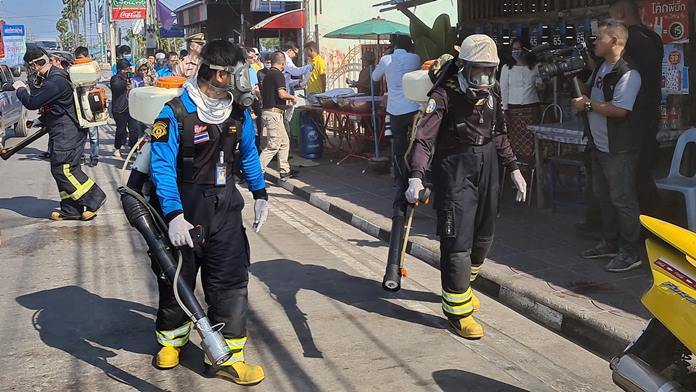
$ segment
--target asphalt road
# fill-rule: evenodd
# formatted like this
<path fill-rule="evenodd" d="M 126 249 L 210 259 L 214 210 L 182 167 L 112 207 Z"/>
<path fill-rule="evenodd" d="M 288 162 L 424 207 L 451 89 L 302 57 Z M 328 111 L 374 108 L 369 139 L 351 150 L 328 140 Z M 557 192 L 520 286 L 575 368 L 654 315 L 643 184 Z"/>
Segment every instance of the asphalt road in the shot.
<path fill-rule="evenodd" d="M 451 334 L 439 308 L 439 272 L 418 260 L 407 259 L 411 275 L 400 292 L 392 295 L 380 289 L 386 250 L 384 244 L 276 187 L 271 187 L 271 214 L 260 235 L 249 231 L 252 253 L 247 360 L 264 365 L 268 378 L 253 390 L 266 391 L 480 391 L 484 392 L 551 391 L 614 391 L 607 362 L 491 299 L 482 296 L 483 309 L 477 316 L 486 327 L 486 336 L 479 341 L 467 341 Z M 102 162 L 95 168 L 84 168 L 109 195 L 109 201 L 93 222 L 50 222 L 46 218 L 59 199 L 47 163 L 36 157 L 47 141 L 43 139 L 0 166 L 0 257 L 3 266 L 0 281 L 0 391 L 77 391 L 225 391 L 243 389 L 223 380 L 202 378 L 202 351 L 192 343 L 182 351 L 182 366 L 163 372 L 151 366 L 156 347 L 153 329 L 157 303 L 156 288 L 143 240 L 128 225 L 115 192 L 121 162 L 110 157 L 113 127 L 102 127 Z M 253 211 L 247 206 L 244 219 L 250 228 Z M 242 191 L 250 207 L 251 194 Z"/>

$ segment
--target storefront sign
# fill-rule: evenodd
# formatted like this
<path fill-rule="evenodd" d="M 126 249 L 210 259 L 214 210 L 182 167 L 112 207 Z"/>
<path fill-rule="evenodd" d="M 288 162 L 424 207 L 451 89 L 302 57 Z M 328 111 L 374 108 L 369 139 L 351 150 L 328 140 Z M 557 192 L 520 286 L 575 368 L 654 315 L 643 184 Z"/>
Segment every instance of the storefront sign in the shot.
<path fill-rule="evenodd" d="M 664 47 L 664 54 L 662 68 L 662 91 L 664 95 L 683 94 L 689 94 L 689 85 L 688 68 L 684 66 L 684 52 L 683 45 L 677 44 L 666 44 Z"/>
<path fill-rule="evenodd" d="M 544 27 L 540 24 L 534 24 L 529 26 L 529 36 L 530 46 L 535 47 L 542 44 L 543 28 Z"/>
<path fill-rule="evenodd" d="M 6 64 L 11 67 L 18 65 L 23 61 L 22 57 L 26 50 L 25 29 L 24 25 L 11 25 L 3 24 L 2 29 L 2 43 L 4 54 Z"/>
<path fill-rule="evenodd" d="M 664 44 L 675 43 L 686 43 L 689 39 L 689 13 L 688 0 L 644 0 L 641 4 L 641 14 L 644 24 L 661 36 Z"/>
<path fill-rule="evenodd" d="M 141 8 L 113 8 L 112 13 L 112 20 L 128 20 L 145 19 L 146 15 L 146 8 L 139 9 Z"/>
<path fill-rule="evenodd" d="M 115 8 L 146 8 L 146 0 L 112 0 L 112 6 Z"/>

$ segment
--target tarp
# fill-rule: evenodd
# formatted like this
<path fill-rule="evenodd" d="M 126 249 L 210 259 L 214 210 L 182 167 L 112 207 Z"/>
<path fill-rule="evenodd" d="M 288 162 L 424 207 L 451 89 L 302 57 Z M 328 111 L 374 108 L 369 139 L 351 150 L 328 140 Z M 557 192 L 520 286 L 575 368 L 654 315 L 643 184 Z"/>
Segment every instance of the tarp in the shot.
<path fill-rule="evenodd" d="M 272 16 L 260 22 L 251 28 L 251 30 L 262 29 L 302 29 L 305 24 L 305 9 L 296 9 Z"/>

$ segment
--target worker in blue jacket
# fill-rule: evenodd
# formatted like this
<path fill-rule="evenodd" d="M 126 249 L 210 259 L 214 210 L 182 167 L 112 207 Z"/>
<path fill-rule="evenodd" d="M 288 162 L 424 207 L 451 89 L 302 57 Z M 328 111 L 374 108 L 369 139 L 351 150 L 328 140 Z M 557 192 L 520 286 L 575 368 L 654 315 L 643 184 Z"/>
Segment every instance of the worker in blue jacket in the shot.
<path fill-rule="evenodd" d="M 202 62 L 196 77 L 186 81 L 183 95 L 167 103 L 153 125 L 151 139 L 151 175 L 163 213 L 169 225 L 168 233 L 171 244 L 182 249 L 183 261 L 180 276 L 190 287 L 195 287 L 197 271 L 201 267 L 203 289 L 208 307 L 208 316 L 213 324 L 223 323 L 222 332 L 230 348 L 231 357 L 221 368 L 206 362 L 207 375 L 224 377 L 242 385 L 256 384 L 264 379 L 264 371 L 260 366 L 247 364 L 244 360 L 244 347 L 247 339 L 246 328 L 248 268 L 250 263 L 249 247 L 241 215 L 244 201 L 235 184 L 233 175 L 236 158 L 255 200 L 254 206 L 255 214 L 254 229 L 258 232 L 268 216 L 268 199 L 257 151 L 254 142 L 254 128 L 249 112 L 241 103 L 246 93 L 241 87 L 249 84 L 243 51 L 236 45 L 224 40 L 216 40 L 207 44 L 202 51 Z M 156 325 L 157 342 L 162 346 L 156 357 L 156 365 L 163 369 L 175 367 L 179 362 L 179 351 L 188 341 L 192 325 L 175 300 L 172 287 L 164 280 L 158 279 L 160 297 Z M 203 241 L 194 243 L 191 234 L 192 229 L 198 230 L 202 227 Z M 239 158 L 234 157 L 238 148 Z"/>

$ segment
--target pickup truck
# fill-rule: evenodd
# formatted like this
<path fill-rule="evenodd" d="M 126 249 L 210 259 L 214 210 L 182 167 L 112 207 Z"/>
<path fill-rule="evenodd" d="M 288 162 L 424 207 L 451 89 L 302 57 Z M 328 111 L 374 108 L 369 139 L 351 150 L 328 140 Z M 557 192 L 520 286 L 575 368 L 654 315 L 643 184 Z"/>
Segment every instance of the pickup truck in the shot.
<path fill-rule="evenodd" d="M 0 148 L 2 147 L 7 136 L 6 132 L 8 128 L 13 127 L 12 137 L 23 137 L 27 136 L 26 119 L 27 115 L 27 111 L 18 99 L 15 91 L 0 91 Z M 0 86 L 6 83 L 12 84 L 15 80 L 11 68 L 4 64 L 0 64 Z"/>

